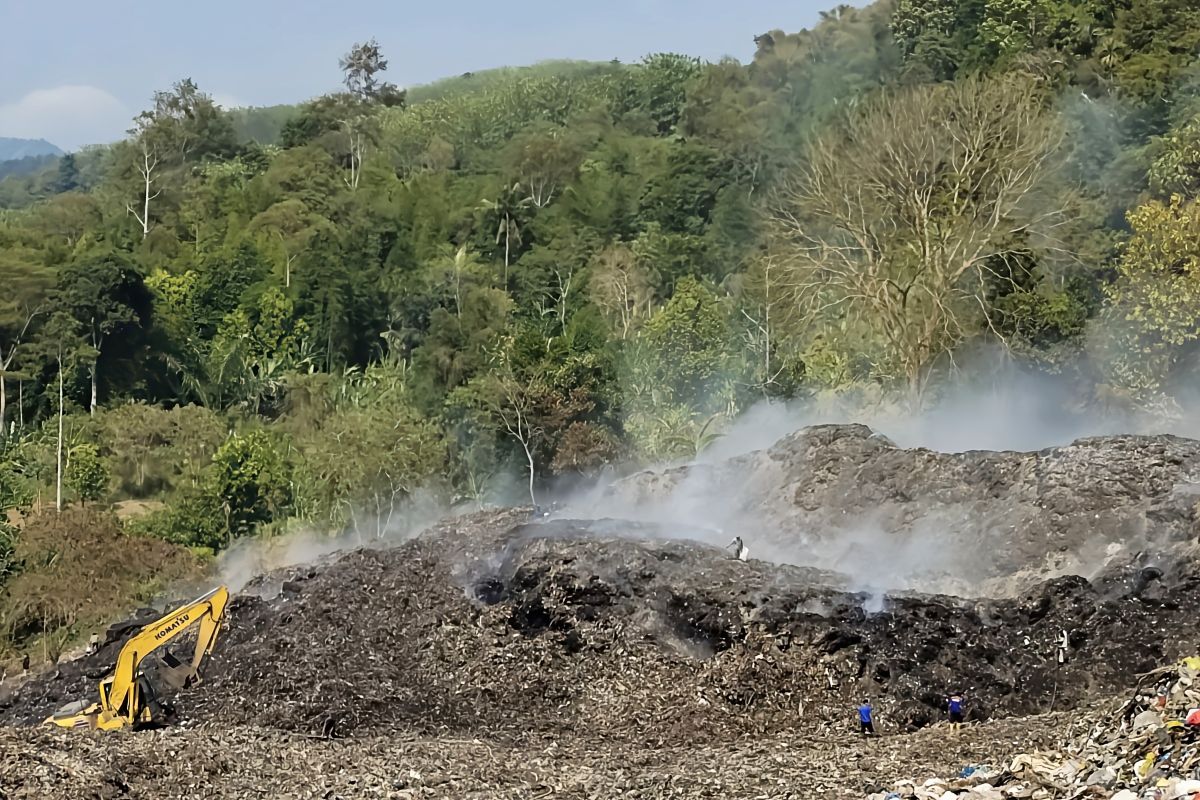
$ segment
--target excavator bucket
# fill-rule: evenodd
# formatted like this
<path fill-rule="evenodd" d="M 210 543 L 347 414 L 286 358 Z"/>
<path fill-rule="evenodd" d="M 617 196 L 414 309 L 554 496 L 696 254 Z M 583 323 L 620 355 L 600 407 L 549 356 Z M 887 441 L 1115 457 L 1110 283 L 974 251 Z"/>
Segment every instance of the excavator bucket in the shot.
<path fill-rule="evenodd" d="M 192 683 L 193 673 L 190 665 L 182 663 L 169 651 L 165 651 L 158 658 L 159 665 L 157 674 L 167 686 L 177 691 L 188 687 Z"/>
<path fill-rule="evenodd" d="M 45 720 L 43 724 L 52 724 L 59 727 L 71 729 L 76 728 L 95 728 L 99 711 L 99 703 L 90 703 L 86 699 L 69 703 L 61 707 Z"/>

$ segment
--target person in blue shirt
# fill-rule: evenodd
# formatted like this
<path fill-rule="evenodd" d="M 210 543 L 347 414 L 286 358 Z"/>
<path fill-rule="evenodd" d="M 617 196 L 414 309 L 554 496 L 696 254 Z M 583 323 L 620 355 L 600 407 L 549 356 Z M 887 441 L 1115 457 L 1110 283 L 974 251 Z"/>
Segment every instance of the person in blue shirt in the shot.
<path fill-rule="evenodd" d="M 861 731 L 864 736 L 875 735 L 872 716 L 872 709 L 868 699 L 864 699 L 858 709 L 858 715 Z"/>
<path fill-rule="evenodd" d="M 964 721 L 963 698 L 961 694 L 956 693 L 948 698 L 947 705 L 949 720 L 953 728 L 960 728 Z"/>

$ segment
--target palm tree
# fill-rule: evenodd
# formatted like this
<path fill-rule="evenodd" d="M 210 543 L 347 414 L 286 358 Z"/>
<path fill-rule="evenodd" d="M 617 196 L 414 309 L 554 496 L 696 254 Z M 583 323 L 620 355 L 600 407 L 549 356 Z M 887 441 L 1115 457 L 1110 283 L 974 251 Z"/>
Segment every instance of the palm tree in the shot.
<path fill-rule="evenodd" d="M 521 219 L 532 203 L 532 199 L 523 193 L 520 183 L 515 183 L 510 187 L 505 187 L 495 200 L 484 199 L 479 208 L 494 215 L 496 219 L 496 229 L 495 242 L 498 246 L 503 238 L 504 244 L 504 282 L 507 287 L 509 266 L 514 242 L 518 248 L 522 242 Z"/>
<path fill-rule="evenodd" d="M 1098 61 L 1102 67 L 1103 74 L 1106 79 L 1111 80 L 1113 76 L 1113 72 L 1120 59 L 1120 50 L 1110 31 L 1104 30 L 1096 32 L 1097 41 L 1095 52 Z"/>

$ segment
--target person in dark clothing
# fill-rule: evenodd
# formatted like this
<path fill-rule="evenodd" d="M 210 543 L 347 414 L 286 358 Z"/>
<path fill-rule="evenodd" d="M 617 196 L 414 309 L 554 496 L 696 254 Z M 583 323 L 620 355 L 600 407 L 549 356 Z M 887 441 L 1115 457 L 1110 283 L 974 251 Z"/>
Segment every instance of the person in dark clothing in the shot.
<path fill-rule="evenodd" d="M 864 699 L 858 709 L 858 715 L 861 732 L 864 736 L 874 735 L 875 731 L 873 725 L 872 709 L 868 699 Z"/>
<path fill-rule="evenodd" d="M 963 699 L 962 694 L 956 693 L 948 698 L 947 705 L 949 720 L 953 728 L 960 728 L 964 720 Z"/>

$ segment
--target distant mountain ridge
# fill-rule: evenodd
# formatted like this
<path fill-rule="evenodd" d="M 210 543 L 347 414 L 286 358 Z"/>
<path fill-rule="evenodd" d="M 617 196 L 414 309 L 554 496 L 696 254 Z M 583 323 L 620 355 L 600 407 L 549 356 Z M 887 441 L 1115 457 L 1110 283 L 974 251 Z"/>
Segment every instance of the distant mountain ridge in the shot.
<path fill-rule="evenodd" d="M 55 145 L 43 139 L 26 139 L 6 137 L 0 137 L 0 162 L 43 156 L 58 156 L 63 155 L 64 151 Z"/>

